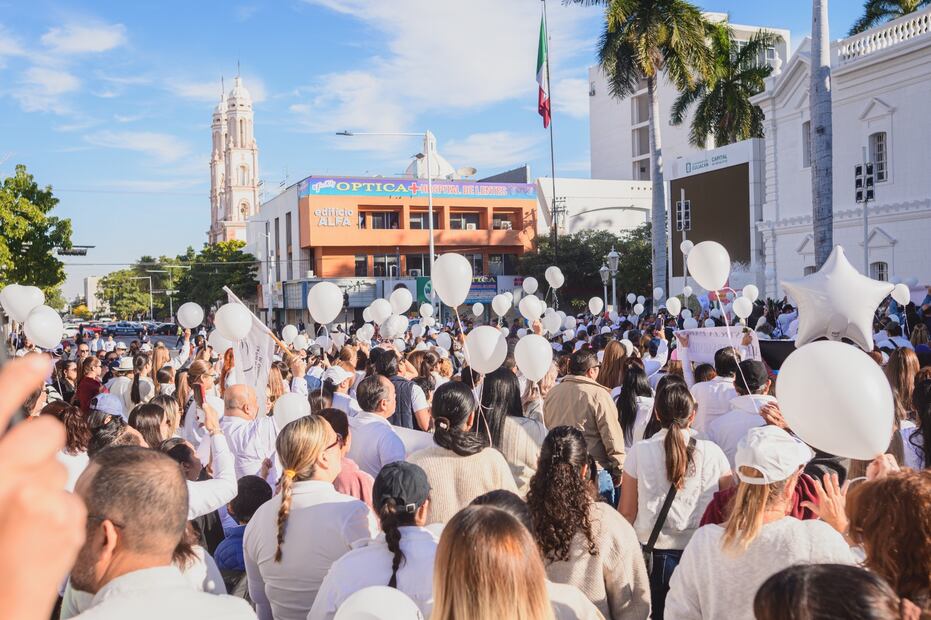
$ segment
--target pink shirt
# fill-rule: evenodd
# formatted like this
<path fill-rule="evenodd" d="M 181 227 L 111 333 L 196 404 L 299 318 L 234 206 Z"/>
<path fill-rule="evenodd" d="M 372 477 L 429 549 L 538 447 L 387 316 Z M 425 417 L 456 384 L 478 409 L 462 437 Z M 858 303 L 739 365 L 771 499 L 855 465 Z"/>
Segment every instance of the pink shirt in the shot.
<path fill-rule="evenodd" d="M 335 489 L 339 492 L 353 497 L 362 501 L 372 509 L 372 491 L 374 482 L 374 478 L 369 474 L 361 470 L 355 462 L 344 456 L 341 460 L 341 471 L 333 483 Z"/>

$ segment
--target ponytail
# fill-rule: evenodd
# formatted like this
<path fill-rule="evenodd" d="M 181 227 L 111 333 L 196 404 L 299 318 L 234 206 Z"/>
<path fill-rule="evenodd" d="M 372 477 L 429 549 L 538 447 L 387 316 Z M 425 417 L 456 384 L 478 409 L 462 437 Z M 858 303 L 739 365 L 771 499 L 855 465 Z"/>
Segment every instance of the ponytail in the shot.
<path fill-rule="evenodd" d="M 476 402 L 471 390 L 463 382 L 448 382 L 438 388 L 435 393 L 431 412 L 434 418 L 434 442 L 439 446 L 452 451 L 461 456 L 469 456 L 479 453 L 488 446 L 485 436 L 463 427 L 468 418 L 476 409 Z"/>
<path fill-rule="evenodd" d="M 281 492 L 281 502 L 278 513 L 277 520 L 277 544 L 274 558 L 275 562 L 281 562 L 282 556 L 282 547 L 284 540 L 285 531 L 292 501 L 293 485 L 293 478 L 292 471 L 288 469 L 282 477 L 280 482 Z"/>
<path fill-rule="evenodd" d="M 401 565 L 406 559 L 400 547 L 401 536 L 400 527 L 414 525 L 414 513 L 399 511 L 394 498 L 388 498 L 383 501 L 378 511 L 378 515 L 388 548 L 393 553 L 392 568 L 392 574 L 387 586 L 397 589 L 397 573 Z"/>
<path fill-rule="evenodd" d="M 781 481 L 769 484 L 751 484 L 741 481 L 738 485 L 736 493 L 732 501 L 722 540 L 722 547 L 727 551 L 738 554 L 746 550 L 762 529 L 764 512 L 769 504 L 782 493 L 785 488 L 787 481 Z M 762 474 L 752 467 L 742 466 L 738 469 L 743 476 L 754 478 L 762 478 Z"/>
<path fill-rule="evenodd" d="M 145 366 L 148 362 L 148 357 L 144 354 L 139 354 L 133 360 L 133 378 L 131 392 L 131 402 L 134 404 L 139 404 L 142 400 L 139 387 L 140 381 L 140 377 Z"/>
<path fill-rule="evenodd" d="M 683 488 L 688 468 L 692 460 L 692 450 L 687 446 L 680 427 L 674 423 L 668 430 L 664 440 L 664 448 L 666 460 L 666 473 L 671 485 L 680 490 Z"/>
<path fill-rule="evenodd" d="M 655 414 L 661 426 L 667 430 L 664 440 L 665 463 L 668 481 L 677 489 L 682 489 L 689 470 L 693 465 L 693 448 L 687 444 L 682 431 L 687 430 L 696 407 L 695 402 L 686 386 L 674 382 L 658 392 L 654 404 Z"/>
<path fill-rule="evenodd" d="M 625 443 L 632 443 L 638 410 L 637 397 L 653 395 L 648 382 L 642 361 L 638 358 L 627 358 L 623 365 L 623 378 L 621 392 L 617 400 L 619 422 L 623 432 Z"/>

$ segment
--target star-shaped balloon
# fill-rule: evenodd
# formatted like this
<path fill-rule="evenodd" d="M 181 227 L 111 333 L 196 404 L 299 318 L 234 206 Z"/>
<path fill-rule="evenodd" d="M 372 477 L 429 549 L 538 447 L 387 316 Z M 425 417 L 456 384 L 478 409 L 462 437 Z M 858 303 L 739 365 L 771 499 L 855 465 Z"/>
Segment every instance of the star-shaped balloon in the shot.
<path fill-rule="evenodd" d="M 818 272 L 797 280 L 781 284 L 798 305 L 798 332 L 795 343 L 797 348 L 824 336 L 835 341 L 847 338 L 869 353 L 873 348 L 872 330 L 874 313 L 878 306 L 892 291 L 894 287 L 891 283 L 874 280 L 859 273 L 846 258 L 843 248 L 838 245 Z"/>

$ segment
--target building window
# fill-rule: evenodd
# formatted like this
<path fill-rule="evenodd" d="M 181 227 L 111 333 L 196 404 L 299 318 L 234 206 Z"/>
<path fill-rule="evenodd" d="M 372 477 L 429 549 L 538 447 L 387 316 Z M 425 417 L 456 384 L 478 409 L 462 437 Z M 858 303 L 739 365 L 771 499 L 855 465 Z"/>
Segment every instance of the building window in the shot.
<path fill-rule="evenodd" d="M 870 277 L 875 280 L 883 281 L 887 281 L 888 277 L 888 264 L 883 261 L 871 262 L 869 269 L 870 271 Z"/>
<path fill-rule="evenodd" d="M 407 275 L 412 277 L 417 275 L 422 276 L 430 276 L 430 269 L 429 254 L 408 254 L 406 257 L 406 261 Z"/>
<path fill-rule="evenodd" d="M 503 213 L 495 213 L 493 216 L 493 229 L 498 230 L 510 230 L 514 228 L 514 219 L 512 214 Z"/>
<path fill-rule="evenodd" d="M 887 136 L 886 132 L 877 132 L 869 135 L 869 156 L 870 160 L 874 165 L 874 177 L 876 182 L 885 182 L 887 179 L 887 164 L 888 160 L 887 145 Z"/>
<path fill-rule="evenodd" d="M 478 213 L 452 213 L 450 216 L 450 228 L 454 230 L 477 230 L 479 227 L 479 222 L 480 218 Z"/>
<path fill-rule="evenodd" d="M 248 184 L 248 170 L 247 166 L 243 165 L 239 167 L 239 185 L 244 186 Z"/>
<path fill-rule="evenodd" d="M 517 256 L 514 254 L 489 254 L 489 275 L 507 275 L 516 274 L 517 270 Z"/>
<path fill-rule="evenodd" d="M 399 229 L 399 217 L 397 212 L 373 212 L 369 214 L 372 229 Z"/>
<path fill-rule="evenodd" d="M 650 180 L 650 164 L 649 160 L 641 160 L 633 162 L 633 176 L 634 180 Z"/>
<path fill-rule="evenodd" d="M 469 260 L 472 266 L 473 271 L 473 275 L 478 276 L 484 274 L 483 267 L 483 254 L 465 254 L 465 258 Z"/>
<path fill-rule="evenodd" d="M 811 165 L 811 125 L 810 121 L 807 121 L 802 124 L 801 138 L 802 146 L 802 164 L 803 168 L 809 168 Z"/>
<path fill-rule="evenodd" d="M 424 230 L 429 229 L 429 219 L 428 212 L 425 211 L 421 212 L 410 212 L 409 227 L 411 229 Z M 433 218 L 433 227 L 435 230 L 439 228 L 439 213 L 434 209 Z"/>
<path fill-rule="evenodd" d="M 274 242 L 275 254 L 278 255 L 280 246 L 280 218 L 276 217 L 274 221 Z M 280 260 L 275 260 L 275 281 L 281 281 Z"/>
<path fill-rule="evenodd" d="M 811 275 L 817 272 L 817 268 L 814 266 L 806 266 L 803 271 L 803 274 L 806 276 Z"/>
<path fill-rule="evenodd" d="M 239 119 L 239 146 L 245 146 L 245 124 L 244 119 Z"/>
<path fill-rule="evenodd" d="M 285 220 L 285 239 L 287 260 L 286 267 L 287 279 L 292 281 L 293 277 L 292 228 L 292 217 L 290 212 L 287 212 Z"/>
<path fill-rule="evenodd" d="M 367 255 L 355 255 L 355 277 L 367 277 Z"/>
<path fill-rule="evenodd" d="M 398 258 L 396 254 L 382 254 L 374 256 L 373 273 L 374 277 L 397 277 L 399 273 L 398 266 Z"/>

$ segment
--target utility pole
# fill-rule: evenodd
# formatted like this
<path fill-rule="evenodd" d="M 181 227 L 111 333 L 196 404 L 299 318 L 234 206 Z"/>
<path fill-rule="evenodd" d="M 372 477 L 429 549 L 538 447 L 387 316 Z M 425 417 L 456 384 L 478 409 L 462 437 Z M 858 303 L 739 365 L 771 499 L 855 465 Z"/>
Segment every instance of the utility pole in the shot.
<path fill-rule="evenodd" d="M 691 208 L 690 201 L 685 199 L 685 192 L 684 188 L 680 188 L 680 200 L 676 204 L 676 223 L 677 231 L 681 232 L 682 236 L 682 242 L 687 241 L 687 233 L 691 228 Z M 687 262 L 687 256 L 683 251 L 683 274 L 685 286 L 688 285 Z"/>
<path fill-rule="evenodd" d="M 874 190 L 874 164 L 868 160 L 865 146 L 862 151 L 863 163 L 855 165 L 855 200 L 858 204 L 862 204 L 863 214 L 864 275 L 870 277 L 869 238 L 869 227 L 868 202 L 875 199 Z"/>
<path fill-rule="evenodd" d="M 556 197 L 554 194 L 552 210 L 553 226 L 553 237 L 554 259 L 554 264 L 558 265 L 558 246 L 559 224 L 560 216 L 566 212 L 565 201 L 566 203 L 566 197 Z"/>

